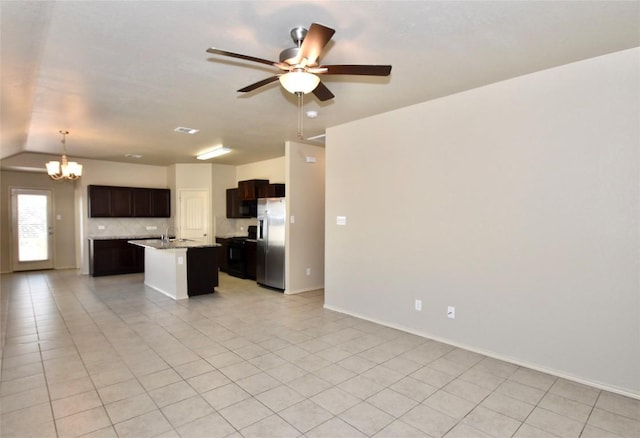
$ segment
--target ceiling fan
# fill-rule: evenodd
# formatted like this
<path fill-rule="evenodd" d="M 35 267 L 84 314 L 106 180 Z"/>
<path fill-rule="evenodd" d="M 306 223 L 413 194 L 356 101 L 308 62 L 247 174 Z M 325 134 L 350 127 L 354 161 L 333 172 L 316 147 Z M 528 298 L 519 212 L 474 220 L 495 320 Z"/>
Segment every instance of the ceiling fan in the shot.
<path fill-rule="evenodd" d="M 351 75 L 388 76 L 391 71 L 391 65 L 319 65 L 319 57 L 323 50 L 334 34 L 335 30 L 313 22 L 308 30 L 301 27 L 293 28 L 290 33 L 296 47 L 286 49 L 281 52 L 277 62 L 214 48 L 207 49 L 208 53 L 241 59 L 273 66 L 281 70 L 283 72 L 237 90 L 239 92 L 249 92 L 279 80 L 283 87 L 288 91 L 299 96 L 312 92 L 321 101 L 330 100 L 336 96 L 322 83 L 317 75 Z"/>

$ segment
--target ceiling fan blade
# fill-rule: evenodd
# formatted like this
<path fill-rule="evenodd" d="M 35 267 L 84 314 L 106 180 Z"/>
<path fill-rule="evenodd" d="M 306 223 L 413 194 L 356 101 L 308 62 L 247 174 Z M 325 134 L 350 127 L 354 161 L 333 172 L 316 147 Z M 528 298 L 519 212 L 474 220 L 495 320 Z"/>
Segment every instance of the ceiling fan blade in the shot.
<path fill-rule="evenodd" d="M 389 76 L 391 71 L 392 65 L 322 65 L 317 68 L 327 69 L 323 74 L 357 75 L 384 76 Z"/>
<path fill-rule="evenodd" d="M 249 92 L 254 90 L 265 85 L 278 81 L 279 77 L 277 76 L 274 76 L 270 77 L 250 85 L 236 91 L 241 92 Z"/>
<path fill-rule="evenodd" d="M 313 94 L 321 101 L 326 101 L 331 99 L 335 97 L 333 93 L 321 82 L 319 82 L 318 86 L 313 90 Z"/>
<path fill-rule="evenodd" d="M 303 63 L 308 66 L 315 66 L 320 55 L 326 45 L 330 40 L 335 32 L 335 30 L 316 23 L 312 23 L 303 41 L 298 54 L 295 60 L 292 64 L 301 64 L 305 59 L 307 60 Z"/>
<path fill-rule="evenodd" d="M 290 66 L 286 64 L 254 57 L 247 55 L 240 54 L 218 49 L 212 47 L 206 50 L 209 53 L 241 59 L 264 64 L 277 67 L 284 70 L 288 70 Z"/>

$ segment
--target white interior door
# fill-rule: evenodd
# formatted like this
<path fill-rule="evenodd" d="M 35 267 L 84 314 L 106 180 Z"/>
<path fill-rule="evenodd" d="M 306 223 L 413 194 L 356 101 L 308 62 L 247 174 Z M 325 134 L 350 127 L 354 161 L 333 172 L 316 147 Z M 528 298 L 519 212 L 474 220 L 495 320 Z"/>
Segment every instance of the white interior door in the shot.
<path fill-rule="evenodd" d="M 48 190 L 27 189 L 11 188 L 11 203 L 12 225 L 11 231 L 12 247 L 12 269 L 15 271 L 53 269 L 53 246 L 52 193 Z"/>
<path fill-rule="evenodd" d="M 207 239 L 209 232 L 209 191 L 206 189 L 183 189 L 179 191 L 179 212 L 178 237 L 187 239 L 202 240 Z"/>

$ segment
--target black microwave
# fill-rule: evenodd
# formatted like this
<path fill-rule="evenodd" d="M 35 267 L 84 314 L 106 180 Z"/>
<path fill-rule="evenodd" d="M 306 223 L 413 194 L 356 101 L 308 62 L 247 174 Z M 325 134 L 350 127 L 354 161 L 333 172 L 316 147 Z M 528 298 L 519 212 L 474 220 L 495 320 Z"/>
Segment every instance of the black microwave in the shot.
<path fill-rule="evenodd" d="M 239 211 L 241 217 L 250 218 L 257 218 L 257 200 L 249 200 L 247 201 L 241 201 Z"/>

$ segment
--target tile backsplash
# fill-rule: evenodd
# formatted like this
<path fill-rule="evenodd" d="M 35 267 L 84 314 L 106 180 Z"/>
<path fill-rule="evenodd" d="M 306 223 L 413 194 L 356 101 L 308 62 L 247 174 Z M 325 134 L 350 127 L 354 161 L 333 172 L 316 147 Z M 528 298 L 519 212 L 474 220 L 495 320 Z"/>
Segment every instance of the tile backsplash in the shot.
<path fill-rule="evenodd" d="M 256 225 L 257 220 L 255 218 L 251 219 L 230 219 L 225 216 L 215 216 L 215 235 L 220 237 L 227 236 L 246 236 L 248 233 L 248 225 Z"/>
<path fill-rule="evenodd" d="M 151 236 L 156 237 L 163 234 L 168 230 L 170 235 L 176 235 L 177 233 L 170 218 L 89 218 L 88 223 L 89 237 L 142 237 Z M 256 225 L 256 219 L 230 219 L 225 216 L 215 216 L 214 236 L 246 236 L 248 233 L 248 225 Z"/>
<path fill-rule="evenodd" d="M 173 224 L 170 218 L 88 218 L 88 224 L 89 236 L 94 237 L 132 237 L 159 236 L 168 230 L 170 234 L 176 234 L 173 228 Z"/>

